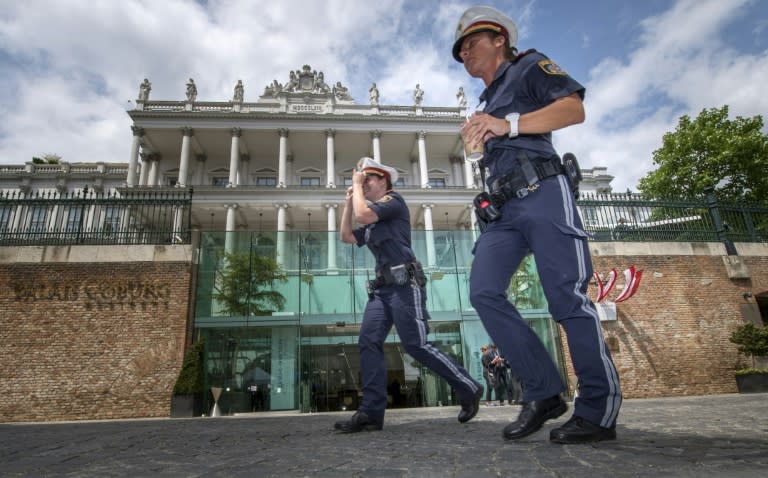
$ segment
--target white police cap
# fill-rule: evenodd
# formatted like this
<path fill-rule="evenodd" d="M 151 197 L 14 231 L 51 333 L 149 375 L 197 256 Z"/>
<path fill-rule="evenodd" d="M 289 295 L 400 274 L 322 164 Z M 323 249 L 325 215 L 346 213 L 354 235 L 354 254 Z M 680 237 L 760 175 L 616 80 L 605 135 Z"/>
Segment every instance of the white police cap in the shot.
<path fill-rule="evenodd" d="M 382 164 L 369 157 L 362 157 L 357 164 L 357 171 L 376 174 L 383 177 L 388 176 L 393 186 L 399 177 L 397 171 L 395 168 L 388 166 Z"/>
<path fill-rule="evenodd" d="M 455 34 L 455 40 L 452 51 L 454 59 L 462 64 L 463 62 L 459 54 L 462 41 L 468 36 L 474 33 L 485 31 L 499 33 L 505 37 L 509 47 L 515 47 L 517 42 L 517 29 L 515 24 L 510 18 L 493 8 L 485 6 L 474 6 L 465 11 L 459 20 Z"/>

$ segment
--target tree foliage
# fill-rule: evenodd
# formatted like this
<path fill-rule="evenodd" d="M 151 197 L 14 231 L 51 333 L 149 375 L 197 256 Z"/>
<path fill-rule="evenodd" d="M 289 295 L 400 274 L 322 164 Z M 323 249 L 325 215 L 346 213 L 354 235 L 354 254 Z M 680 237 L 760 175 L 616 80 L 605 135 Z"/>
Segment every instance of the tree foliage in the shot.
<path fill-rule="evenodd" d="M 653 163 L 659 167 L 640 180 L 638 188 L 645 197 L 659 199 L 691 199 L 700 198 L 706 188 L 714 188 L 718 199 L 734 201 L 768 202 L 768 174 L 766 174 L 768 161 L 768 136 L 762 133 L 763 119 L 760 115 L 749 118 L 737 117 L 731 121 L 728 116 L 728 105 L 721 108 L 704 109 L 694 121 L 686 115 L 682 116 L 675 131 L 664 135 L 662 147 L 653 152 Z"/>
<path fill-rule="evenodd" d="M 287 278 L 280 268 L 276 261 L 268 257 L 242 252 L 226 253 L 217 272 L 217 278 L 214 285 L 213 298 L 220 303 L 223 311 L 232 316 L 267 315 L 276 310 L 282 310 L 285 303 L 284 296 L 270 287 L 275 282 L 286 282 Z"/>
<path fill-rule="evenodd" d="M 192 346 L 184 358 L 181 369 L 173 390 L 174 395 L 185 395 L 199 393 L 203 392 L 204 384 L 204 338 L 192 345 Z"/>
<path fill-rule="evenodd" d="M 754 357 L 768 356 L 768 328 L 764 327 L 758 327 L 751 323 L 745 323 L 736 328 L 732 333 L 730 340 L 733 343 L 738 345 L 738 351 L 753 359 L 754 366 Z"/>

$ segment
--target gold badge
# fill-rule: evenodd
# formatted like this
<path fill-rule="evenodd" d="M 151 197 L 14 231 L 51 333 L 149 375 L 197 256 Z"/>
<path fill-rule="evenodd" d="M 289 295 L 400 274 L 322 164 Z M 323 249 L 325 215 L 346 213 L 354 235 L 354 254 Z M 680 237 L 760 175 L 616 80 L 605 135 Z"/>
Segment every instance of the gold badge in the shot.
<path fill-rule="evenodd" d="M 542 60 L 537 63 L 542 69 L 545 73 L 552 75 L 567 75 L 567 73 L 563 70 L 554 62 L 552 60 L 546 59 L 547 60 Z"/>
<path fill-rule="evenodd" d="M 379 203 L 383 203 L 391 201 L 393 199 L 392 196 L 388 195 L 385 195 L 377 201 L 375 202 Z"/>

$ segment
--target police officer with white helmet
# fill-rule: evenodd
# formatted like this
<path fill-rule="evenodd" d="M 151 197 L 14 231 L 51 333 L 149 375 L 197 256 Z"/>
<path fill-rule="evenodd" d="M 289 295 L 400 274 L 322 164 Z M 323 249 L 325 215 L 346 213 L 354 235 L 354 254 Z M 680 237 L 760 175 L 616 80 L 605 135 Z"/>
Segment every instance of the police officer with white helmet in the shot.
<path fill-rule="evenodd" d="M 622 400 L 617 371 L 603 339 L 601 327 L 594 305 L 586 293 L 592 270 L 587 240 L 574 202 L 580 173 L 574 161 L 564 164 L 553 148 L 551 136 L 553 131 L 584 121 L 583 100 L 585 89 L 554 62 L 535 50 L 517 53 L 517 27 L 509 17 L 490 7 L 476 6 L 465 11 L 458 23 L 452 53 L 472 77 L 483 79 L 485 89 L 479 99 L 485 103 L 484 111 L 475 113 L 461 128 L 467 142 L 484 141 L 486 150 L 479 166 L 488 172 L 487 184 L 489 191 L 475 202 L 482 233 L 476 243 L 470 281 L 470 299 L 488 332 L 523 384 L 524 404 L 517 420 L 503 428 L 503 437 L 508 440 L 520 439 L 539 430 L 547 420 L 557 418 L 568 410 L 561 395 L 566 389 L 557 367 L 539 338 L 508 299 L 506 291 L 511 278 L 527 254 L 533 254 L 552 317 L 564 329 L 579 388 L 572 417 L 564 424 L 550 431 L 550 441 L 557 443 L 581 443 L 615 439 L 616 420 Z"/>

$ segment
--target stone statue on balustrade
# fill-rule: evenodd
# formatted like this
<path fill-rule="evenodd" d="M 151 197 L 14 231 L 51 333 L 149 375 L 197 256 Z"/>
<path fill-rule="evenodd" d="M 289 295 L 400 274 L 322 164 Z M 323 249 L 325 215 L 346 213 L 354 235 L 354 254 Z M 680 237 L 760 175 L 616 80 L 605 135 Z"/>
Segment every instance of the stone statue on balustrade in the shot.
<path fill-rule="evenodd" d="M 458 102 L 458 106 L 463 108 L 467 106 L 467 102 L 465 94 L 463 87 L 459 87 L 459 89 L 456 95 L 457 100 Z"/>
<path fill-rule="evenodd" d="M 319 72 L 314 75 L 313 88 L 314 93 L 326 93 L 330 91 L 330 87 L 324 82 L 324 75 L 322 71 Z"/>
<path fill-rule="evenodd" d="M 371 87 L 369 88 L 369 92 L 370 104 L 376 106 L 378 106 L 379 102 L 379 91 L 376 86 L 376 83 L 373 83 Z"/>
<path fill-rule="evenodd" d="M 242 83 L 242 80 L 238 80 L 238 81 L 234 88 L 233 102 L 242 102 L 244 98 L 244 87 Z"/>
<path fill-rule="evenodd" d="M 274 79 L 272 84 L 268 84 L 265 88 L 263 96 L 270 96 L 274 97 L 283 91 L 283 85 Z"/>
<path fill-rule="evenodd" d="M 417 106 L 421 106 L 422 101 L 423 99 L 424 91 L 421 89 L 419 84 L 417 84 L 413 94 L 414 105 Z"/>
<path fill-rule="evenodd" d="M 142 101 L 146 101 L 149 99 L 149 95 L 151 90 L 151 84 L 146 77 L 140 85 L 139 90 L 138 100 Z"/>
<path fill-rule="evenodd" d="M 288 84 L 284 88 L 286 92 L 294 92 L 299 86 L 299 79 L 300 71 L 297 70 L 296 72 L 290 70 L 289 76 L 289 80 Z"/>
<path fill-rule="evenodd" d="M 197 89 L 193 79 L 191 77 L 186 85 L 186 93 L 187 101 L 192 102 L 196 101 L 197 93 Z"/>
<path fill-rule="evenodd" d="M 347 100 L 351 101 L 352 98 L 349 92 L 348 88 L 343 86 L 339 80 L 333 88 L 333 94 L 336 99 L 341 100 Z"/>

